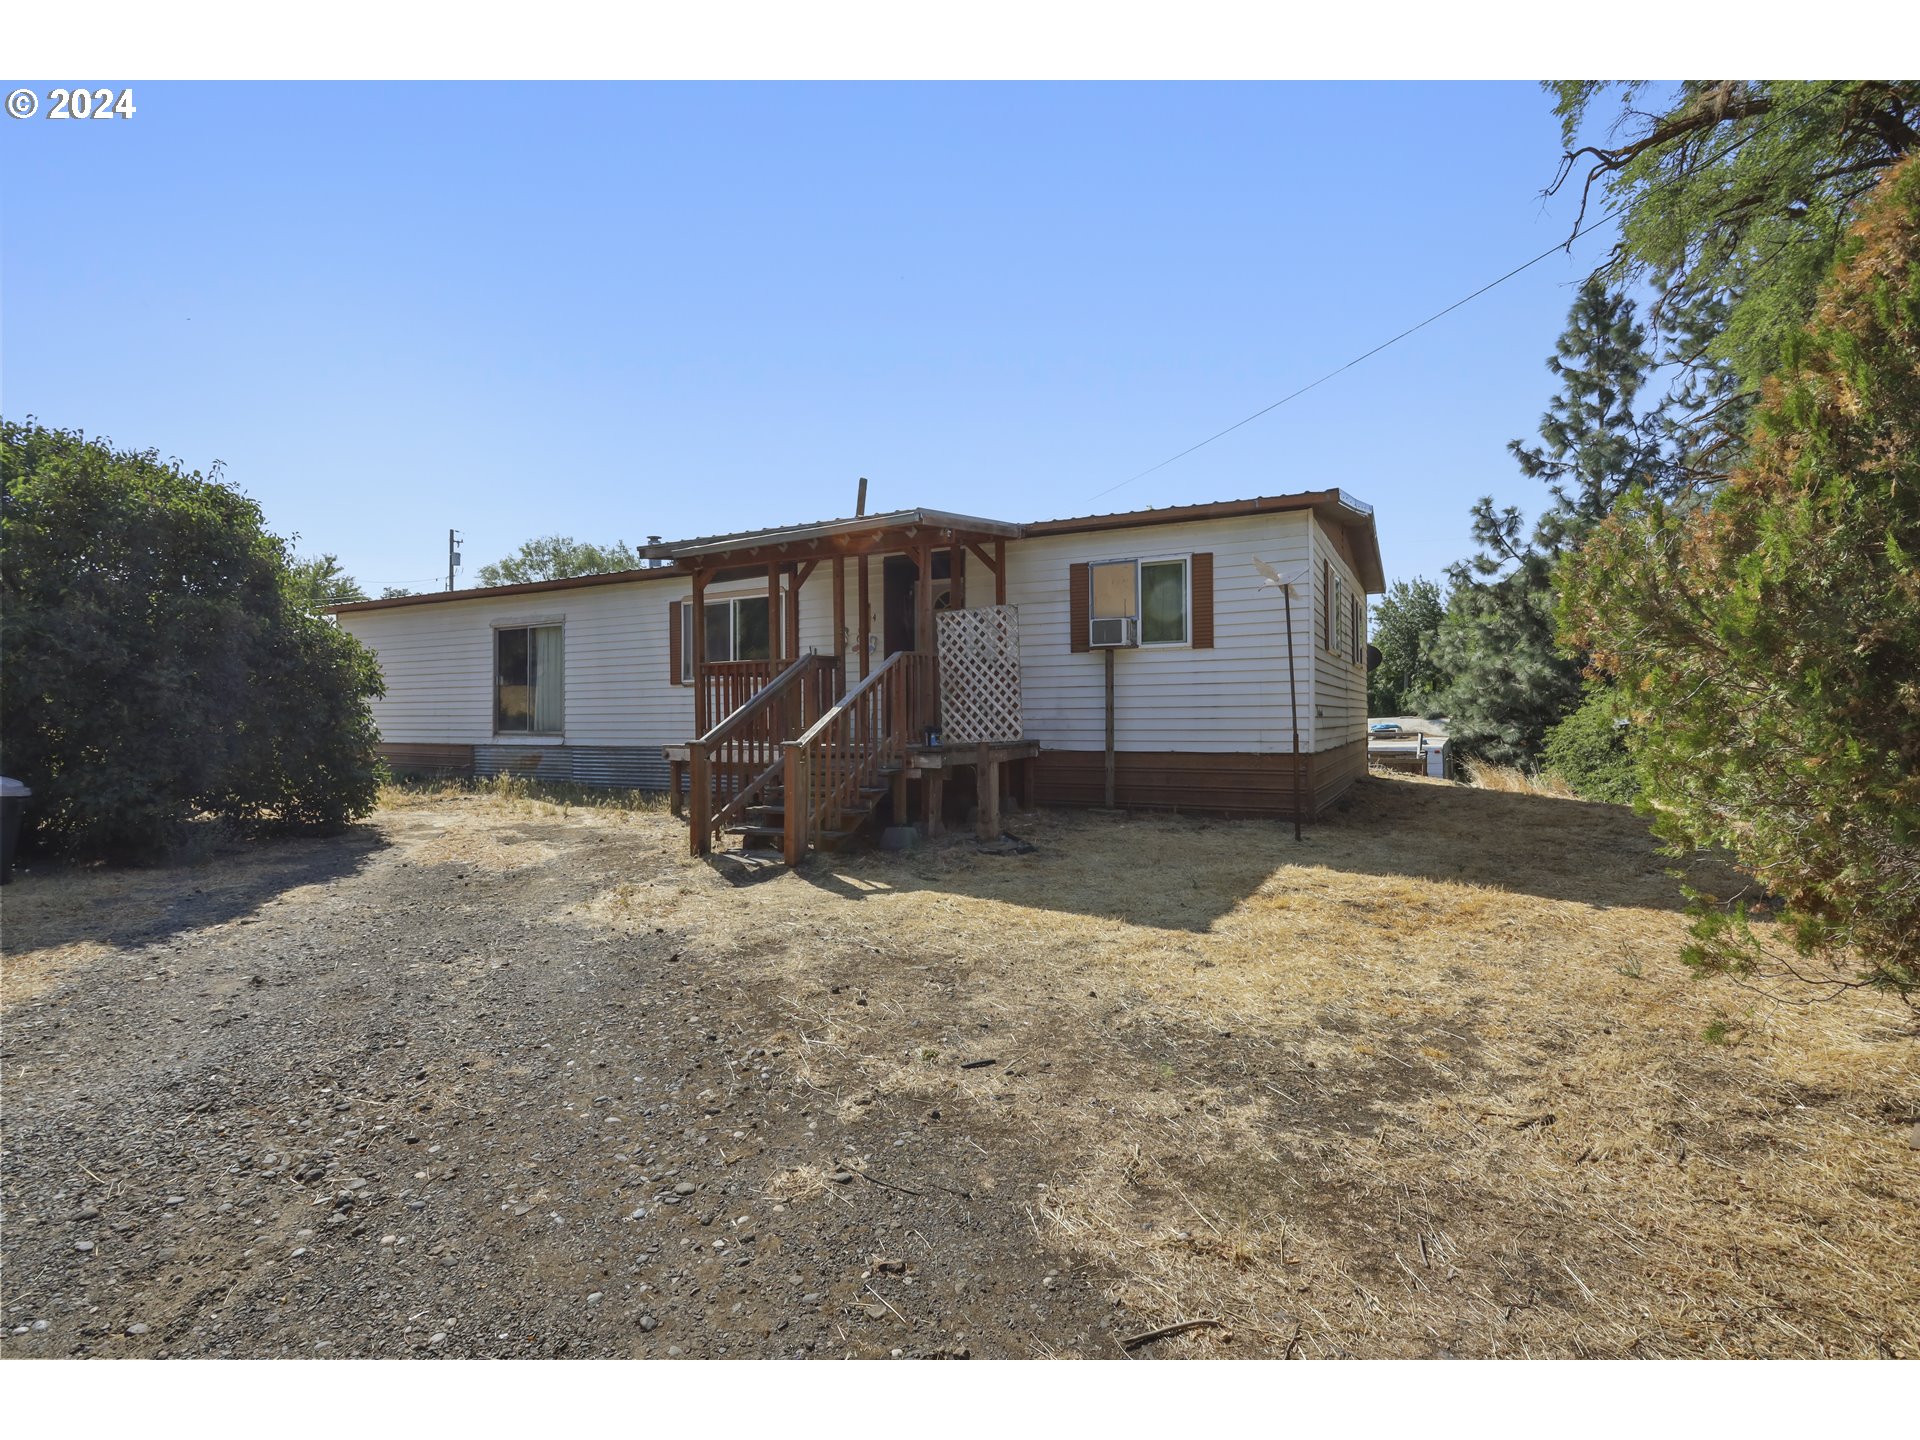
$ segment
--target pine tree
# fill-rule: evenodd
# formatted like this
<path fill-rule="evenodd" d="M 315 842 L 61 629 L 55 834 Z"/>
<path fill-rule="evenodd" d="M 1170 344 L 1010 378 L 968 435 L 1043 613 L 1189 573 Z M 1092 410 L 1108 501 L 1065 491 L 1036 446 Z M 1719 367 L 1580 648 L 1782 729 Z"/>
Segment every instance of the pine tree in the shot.
<path fill-rule="evenodd" d="M 1528 532 L 1519 506 L 1498 507 L 1486 496 L 1471 509 L 1476 554 L 1448 569 L 1451 591 L 1434 658 L 1449 680 L 1442 697 L 1459 753 L 1501 764 L 1531 765 L 1538 759 L 1547 731 L 1581 703 L 1583 657 L 1562 650 L 1555 625 L 1556 568 L 1621 496 L 1636 489 L 1668 494 L 1677 482 L 1663 450 L 1658 416 L 1635 411 L 1652 362 L 1633 302 L 1589 278 L 1579 292 L 1548 368 L 1562 383 L 1541 421 L 1539 444 L 1512 441 L 1509 447 L 1524 474 L 1545 483 L 1553 499 Z"/>
<path fill-rule="evenodd" d="M 1747 465 L 1705 503 L 1679 507 L 1654 496 L 1630 496 L 1563 571 L 1569 633 L 1624 685 L 1637 720 L 1633 749 L 1658 832 L 1677 848 L 1723 845 L 1736 856 L 1785 923 L 1773 928 L 1749 924 L 1746 897 L 1701 897 L 1690 960 L 1704 968 L 1806 975 L 1805 960 L 1823 956 L 1837 967 L 1820 978 L 1920 995 L 1920 158 L 1895 167 L 1849 233 L 1808 325 L 1782 342 L 1783 368 L 1766 383 L 1749 437 Z"/>

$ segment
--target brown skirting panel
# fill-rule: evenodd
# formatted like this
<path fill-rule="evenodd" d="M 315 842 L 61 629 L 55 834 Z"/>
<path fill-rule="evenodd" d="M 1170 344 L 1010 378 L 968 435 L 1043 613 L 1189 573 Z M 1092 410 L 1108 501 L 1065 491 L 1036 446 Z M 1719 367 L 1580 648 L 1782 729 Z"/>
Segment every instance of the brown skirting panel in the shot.
<path fill-rule="evenodd" d="M 1337 799 L 1367 772 L 1367 752 L 1365 739 L 1357 739 L 1342 747 L 1310 756 L 1311 766 L 1310 777 L 1314 786 L 1314 809 L 1318 812 Z"/>
<path fill-rule="evenodd" d="M 1115 756 L 1116 804 L 1121 807 L 1175 809 L 1217 814 L 1291 815 L 1293 803 L 1293 756 L 1282 754 L 1180 752 L 1121 752 Z M 1100 752 L 1043 749 L 1035 761 L 1035 800 L 1042 805 L 1097 806 L 1104 804 L 1104 755 Z M 1302 756 L 1301 793 L 1309 814 L 1325 808 L 1365 772 L 1365 742 L 1361 740 L 1335 751 Z"/>
<path fill-rule="evenodd" d="M 379 748 L 382 757 L 395 773 L 420 774 L 452 774 L 471 776 L 474 771 L 474 747 L 470 745 L 446 744 L 402 744 L 382 743 Z"/>

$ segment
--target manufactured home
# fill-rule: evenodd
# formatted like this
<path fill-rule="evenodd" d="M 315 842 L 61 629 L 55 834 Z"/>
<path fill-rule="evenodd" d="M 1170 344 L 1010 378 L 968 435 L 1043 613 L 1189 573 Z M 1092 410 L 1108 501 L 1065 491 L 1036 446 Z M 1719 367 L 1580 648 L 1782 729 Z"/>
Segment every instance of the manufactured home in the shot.
<path fill-rule="evenodd" d="M 841 839 L 877 815 L 939 831 L 949 809 L 972 808 L 987 833 L 1002 802 L 1177 809 L 1243 815 L 1313 815 L 1366 771 L 1366 597 L 1385 588 L 1371 508 L 1339 489 L 1025 523 L 915 508 L 648 545 L 641 570 L 339 605 L 332 613 L 377 655 L 388 689 L 373 707 L 387 761 L 396 769 L 670 790 L 699 854 L 731 837 L 797 854 Z"/>

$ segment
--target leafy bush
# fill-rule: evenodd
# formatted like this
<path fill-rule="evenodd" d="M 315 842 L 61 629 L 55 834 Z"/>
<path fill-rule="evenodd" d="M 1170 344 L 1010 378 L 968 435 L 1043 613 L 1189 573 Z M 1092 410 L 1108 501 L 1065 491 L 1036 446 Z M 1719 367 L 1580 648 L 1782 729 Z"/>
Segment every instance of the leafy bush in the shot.
<path fill-rule="evenodd" d="M 1584 798 L 1618 804 L 1631 804 L 1639 797 L 1640 787 L 1626 743 L 1624 717 L 1617 696 L 1604 686 L 1590 685 L 1580 706 L 1547 732 L 1544 747 L 1545 768 L 1560 775 L 1577 794 Z"/>
<path fill-rule="evenodd" d="M 1704 506 L 1630 499 L 1569 564 L 1563 612 L 1575 640 L 1624 685 L 1638 722 L 1634 746 L 1658 830 L 1676 846 L 1724 844 L 1780 903 L 1797 956 L 1773 956 L 1740 907 L 1700 905 L 1689 961 L 1707 969 L 1803 971 L 1806 956 L 1865 967 L 1856 980 L 1908 994 L 1920 991 L 1920 164 L 1910 158 L 1891 172 L 1848 236 L 1810 325 L 1787 345 L 1788 365 L 1764 387 L 1746 466 Z"/>
<path fill-rule="evenodd" d="M 265 530 L 258 506 L 219 478 L 30 422 L 0 422 L 4 444 L 0 634 L 7 680 L 0 698 L 0 765 L 35 791 L 25 813 L 26 837 L 70 857 L 125 859 L 155 858 L 175 845 L 195 814 L 290 827 L 333 827 L 371 810 L 381 771 L 368 701 L 384 689 L 371 652 L 292 598 L 285 545 Z"/>

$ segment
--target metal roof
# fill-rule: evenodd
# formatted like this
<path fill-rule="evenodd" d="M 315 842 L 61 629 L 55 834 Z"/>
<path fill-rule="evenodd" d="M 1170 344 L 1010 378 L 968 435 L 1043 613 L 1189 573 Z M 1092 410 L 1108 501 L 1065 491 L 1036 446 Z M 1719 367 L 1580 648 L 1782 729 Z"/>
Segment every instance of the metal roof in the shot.
<path fill-rule="evenodd" d="M 840 535 L 921 525 L 1013 538 L 1019 537 L 1022 528 L 1015 523 L 922 508 L 916 508 L 868 515 L 801 523 L 663 543 L 642 548 L 639 553 L 647 558 L 678 558 L 718 554 L 776 544 L 800 543 Z"/>

